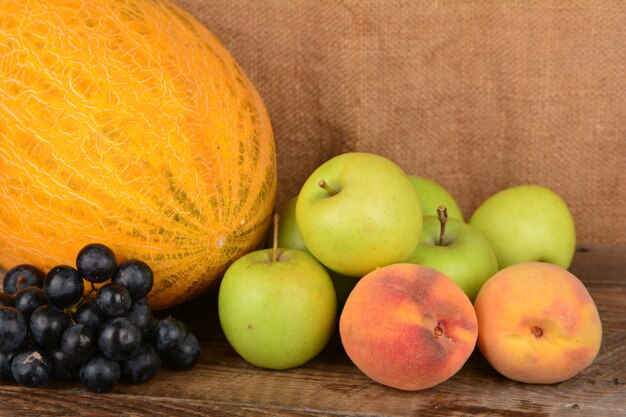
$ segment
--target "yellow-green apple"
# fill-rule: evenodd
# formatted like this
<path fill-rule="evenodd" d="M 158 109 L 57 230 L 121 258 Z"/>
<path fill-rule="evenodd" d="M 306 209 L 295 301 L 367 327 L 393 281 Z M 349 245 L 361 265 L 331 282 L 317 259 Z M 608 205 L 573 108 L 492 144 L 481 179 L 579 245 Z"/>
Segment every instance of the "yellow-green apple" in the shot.
<path fill-rule="evenodd" d="M 302 251 L 275 247 L 251 252 L 237 259 L 226 271 L 220 285 L 218 295 L 218 310 L 221 327 L 229 343 L 241 357 L 255 366 L 273 369 L 286 369 L 302 365 L 317 355 L 328 343 L 336 325 L 336 298 L 333 284 L 326 269 L 308 253 Z"/>
<path fill-rule="evenodd" d="M 318 167 L 305 182 L 298 195 L 296 206 L 297 225 L 307 248 L 326 267 L 340 274 L 350 276 L 362 276 L 378 267 L 404 261 L 411 255 L 417 245 L 422 226 L 422 217 L 419 199 L 405 172 L 394 162 L 380 155 L 361 152 L 352 152 L 335 156 Z"/>
<path fill-rule="evenodd" d="M 538 185 L 520 185 L 503 190 L 493 195 L 483 202 L 472 215 L 469 224 L 483 233 L 491 245 L 498 260 L 500 269 L 519 263 L 533 261 L 548 262 L 568 269 L 575 253 L 576 237 L 574 221 L 568 206 L 557 193 L 546 187 Z"/>
<path fill-rule="evenodd" d="M 595 303 L 582 282 L 567 270 L 552 264 L 537 262 L 528 262 L 507 267 L 498 272 L 483 285 L 475 301 L 479 327 L 478 346 L 483 355 L 498 372 L 509 378 L 520 382 L 549 384 L 564 381 L 573 377 L 591 364 L 599 352 L 602 336 L 602 326 Z"/>
<path fill-rule="evenodd" d="M 446 207 L 448 211 L 448 216 L 464 222 L 464 218 L 460 208 L 455 200 L 448 190 L 438 183 L 430 179 L 421 176 L 413 175 L 409 175 L 408 177 L 417 193 L 419 198 L 422 210 L 423 216 L 436 216 L 438 207 L 442 205 Z"/>
<path fill-rule="evenodd" d="M 297 196 L 296 196 L 289 199 L 282 204 L 277 211 L 280 220 L 279 222 L 277 234 L 277 246 L 281 248 L 294 249 L 309 252 L 302 238 L 297 226 L 295 214 L 295 211 Z M 274 234 L 269 233 L 266 243 L 266 247 L 271 248 L 273 245 Z"/>
<path fill-rule="evenodd" d="M 354 364 L 368 377 L 382 384 L 403 390 L 414 391 L 431 387 L 447 380 L 459 371 L 472 353 L 476 343 L 478 327 L 476 315 L 471 302 L 462 290 L 449 278 L 432 268 L 408 263 L 399 263 L 376 269 L 363 277 L 349 295 L 340 318 L 339 330 L 343 347 Z"/>
<path fill-rule="evenodd" d="M 437 209 L 439 216 L 425 216 L 420 242 L 408 262 L 426 266 L 436 269 L 452 279 L 465 292 L 469 299 L 473 301 L 484 282 L 498 271 L 498 262 L 490 245 L 482 233 L 471 226 L 457 219 L 447 218 L 445 207 L 441 206 Z"/>

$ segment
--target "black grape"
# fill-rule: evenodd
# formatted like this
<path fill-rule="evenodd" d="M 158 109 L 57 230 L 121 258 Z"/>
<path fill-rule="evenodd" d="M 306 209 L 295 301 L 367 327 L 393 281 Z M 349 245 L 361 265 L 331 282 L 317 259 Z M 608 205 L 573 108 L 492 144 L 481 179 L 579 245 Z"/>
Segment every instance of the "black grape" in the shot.
<path fill-rule="evenodd" d="M 98 291 L 96 295 L 95 301 L 100 310 L 108 316 L 111 317 L 120 317 L 126 314 L 132 302 L 132 299 L 127 289 L 119 284 L 110 283 L 101 287 Z"/>
<path fill-rule="evenodd" d="M 25 264 L 18 265 L 11 268 L 7 271 L 3 283 L 3 290 L 5 294 L 12 295 L 16 293 L 21 288 L 32 286 L 42 287 L 44 279 L 44 273 L 33 265 Z"/>
<path fill-rule="evenodd" d="M 43 352 L 38 350 L 29 350 L 27 351 L 16 354 L 13 359 L 11 369 L 13 378 L 21 385 L 28 387 L 37 387 L 45 384 L 48 380 L 51 370 L 50 360 L 45 356 Z"/>
<path fill-rule="evenodd" d="M 64 265 L 60 265 L 52 268 L 47 274 L 44 280 L 43 287 L 44 293 L 49 303 L 54 306 L 61 309 L 71 306 L 79 301 L 82 296 L 84 289 L 84 282 L 82 277 L 77 270 L 70 266 Z"/>
<path fill-rule="evenodd" d="M 183 323 L 171 317 L 170 317 L 156 321 L 152 331 L 152 344 L 157 350 L 161 352 L 170 350 L 181 344 L 184 340 L 187 334 L 186 328 Z"/>
<path fill-rule="evenodd" d="M 52 372 L 51 376 L 55 379 L 63 381 L 72 381 L 78 379 L 80 364 L 69 357 L 59 348 L 48 350 L 48 354 L 52 368 Z"/>
<path fill-rule="evenodd" d="M 0 352 L 0 380 L 9 381 L 13 381 L 13 378 L 11 368 L 12 361 L 16 353 L 15 351 L 10 351 L 6 352 Z"/>
<path fill-rule="evenodd" d="M 95 301 L 87 301 L 89 302 L 82 303 L 74 313 L 73 318 L 76 323 L 84 324 L 90 327 L 94 332 L 98 332 L 100 328 L 108 319 L 107 315 L 102 312 L 96 304 Z"/>
<path fill-rule="evenodd" d="M 153 325 L 155 321 L 152 310 L 149 303 L 147 299 L 143 298 L 145 299 L 134 300 L 131 305 L 131 306 L 126 315 L 126 317 L 134 323 L 142 333 L 145 336 L 149 335 Z"/>
<path fill-rule="evenodd" d="M 27 317 L 39 306 L 47 304 L 47 301 L 42 288 L 34 286 L 27 286 L 29 287 L 22 288 L 15 294 L 13 304 L 14 307 L 19 310 Z"/>
<path fill-rule="evenodd" d="M 4 307 L 0 307 L 0 351 L 4 352 L 13 350 L 19 347 L 25 341 L 28 331 L 27 323 L 23 313 L 13 307 L 2 306 Z"/>
<path fill-rule="evenodd" d="M 70 323 L 68 318 L 63 311 L 57 309 L 49 305 L 39 306 L 32 314 L 29 321 L 30 329 L 33 338 L 37 343 L 46 348 L 51 349 L 59 347 L 62 335 Z"/>
<path fill-rule="evenodd" d="M 153 347 L 152 345 L 144 341 L 141 344 L 133 356 L 130 358 L 121 362 L 122 380 L 133 384 L 137 384 L 145 382 L 154 377 L 160 368 L 161 362 L 160 356 Z"/>
<path fill-rule="evenodd" d="M 146 297 L 152 289 L 154 280 L 152 269 L 145 263 L 139 260 L 131 259 L 121 264 L 118 268 L 112 281 L 127 288 L 130 294 L 133 299 L 141 299 Z"/>
<path fill-rule="evenodd" d="M 141 333 L 137 327 L 129 320 L 123 317 L 119 317 L 110 320 L 101 328 L 98 338 L 98 346 L 102 354 L 108 358 L 114 360 L 123 360 L 128 359 L 134 355 L 142 340 Z"/>
<path fill-rule="evenodd" d="M 169 351 L 163 352 L 162 357 L 164 366 L 170 369 L 177 370 L 188 370 L 194 367 L 199 360 L 201 353 L 201 349 L 197 339 L 193 334 L 188 333 L 184 341 L 179 345 Z"/>
<path fill-rule="evenodd" d="M 61 340 L 61 350 L 70 358 L 77 362 L 83 362 L 89 359 L 93 353 L 97 343 L 93 330 L 88 326 L 84 324 L 73 324 L 68 327 L 63 334 Z"/>
<path fill-rule="evenodd" d="M 121 370 L 119 362 L 112 360 L 100 355 L 94 355 L 87 363 L 81 366 L 79 373 L 79 377 L 82 383 L 90 390 L 94 392 L 107 392 L 111 391 L 116 383 L 120 380 L 121 374 Z"/>
<path fill-rule="evenodd" d="M 95 243 L 91 243 L 82 248 L 77 256 L 76 263 L 78 272 L 88 281 L 94 283 L 101 283 L 113 278 L 117 267 L 117 263 L 115 255 L 111 249 L 103 244 Z"/>

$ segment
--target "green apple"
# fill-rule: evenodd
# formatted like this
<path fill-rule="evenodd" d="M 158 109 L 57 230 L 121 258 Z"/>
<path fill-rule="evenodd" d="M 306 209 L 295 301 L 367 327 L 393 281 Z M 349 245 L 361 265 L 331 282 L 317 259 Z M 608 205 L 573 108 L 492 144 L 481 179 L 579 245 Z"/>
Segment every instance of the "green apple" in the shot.
<path fill-rule="evenodd" d="M 297 196 L 294 196 L 281 205 L 277 212 L 280 220 L 278 225 L 277 238 L 277 246 L 280 248 L 294 249 L 309 252 L 297 227 L 295 212 Z M 273 234 L 269 233 L 267 238 L 266 247 L 271 248 L 273 245 Z"/>
<path fill-rule="evenodd" d="M 318 167 L 305 182 L 298 195 L 296 206 L 296 219 L 298 228 L 307 247 L 314 257 L 331 270 L 347 276 L 362 276 L 378 267 L 405 261 L 412 253 L 417 245 L 422 226 L 421 206 L 417 195 L 405 172 L 394 162 L 382 156 L 370 153 L 352 152 L 335 156 Z"/>
<path fill-rule="evenodd" d="M 541 185 L 520 185 L 500 191 L 483 202 L 472 215 L 469 224 L 481 231 L 490 243 L 498 260 L 500 269 L 519 263 L 533 261 L 541 261 L 554 264 L 566 269 L 570 266 L 575 252 L 576 240 L 574 220 L 566 202 L 555 192 Z"/>
<path fill-rule="evenodd" d="M 460 208 L 450 193 L 442 186 L 434 181 L 421 176 L 409 175 L 409 179 L 413 185 L 418 195 L 420 202 L 423 216 L 436 216 L 438 207 L 442 205 L 446 207 L 449 217 L 463 221 L 465 221 Z"/>
<path fill-rule="evenodd" d="M 469 225 L 457 219 L 447 219 L 444 210 L 440 210 L 441 216 L 425 216 L 420 242 L 408 262 L 430 267 L 439 271 L 453 280 L 465 293 L 472 302 L 484 283 L 499 270 L 497 259 L 489 243 L 482 233 Z"/>
<path fill-rule="evenodd" d="M 218 295 L 218 310 L 221 327 L 229 343 L 241 357 L 255 366 L 272 369 L 286 369 L 300 366 L 315 357 L 328 343 L 336 325 L 336 297 L 333 284 L 326 269 L 308 253 L 297 250 L 272 248 L 253 251 L 237 259 L 226 271 L 220 285 Z"/>

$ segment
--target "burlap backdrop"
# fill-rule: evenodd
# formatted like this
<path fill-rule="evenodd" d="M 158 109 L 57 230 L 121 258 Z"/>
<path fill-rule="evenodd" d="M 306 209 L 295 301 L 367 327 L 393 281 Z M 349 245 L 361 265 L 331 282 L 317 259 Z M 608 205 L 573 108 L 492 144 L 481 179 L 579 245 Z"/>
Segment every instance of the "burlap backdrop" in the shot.
<path fill-rule="evenodd" d="M 458 201 L 466 217 L 488 196 L 503 188 L 522 183 L 538 183 L 552 188 L 565 198 L 575 217 L 579 242 L 626 243 L 626 4 L 620 1 L 534 1 L 266 0 L 178 0 L 179 4 L 196 16 L 221 38 L 262 94 L 273 122 L 278 154 L 280 203 L 295 193 L 314 168 L 337 153 L 355 150 L 376 152 L 393 159 L 408 172 L 432 178 L 448 188 Z"/>

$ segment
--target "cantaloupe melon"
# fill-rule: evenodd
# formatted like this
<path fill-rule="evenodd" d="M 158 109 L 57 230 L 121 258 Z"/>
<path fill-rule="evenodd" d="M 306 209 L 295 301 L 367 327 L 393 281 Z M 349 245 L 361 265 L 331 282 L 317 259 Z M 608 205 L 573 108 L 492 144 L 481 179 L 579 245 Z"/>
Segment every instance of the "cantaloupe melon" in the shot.
<path fill-rule="evenodd" d="M 89 242 L 100 242 L 112 247 L 119 259 L 136 258 L 147 262 L 155 272 L 155 285 L 150 297 L 154 309 L 166 308 L 190 299 L 212 287 L 229 264 L 261 243 L 271 218 L 276 190 L 275 146 L 269 117 L 259 94 L 218 38 L 190 14 L 168 0 L 38 0 L 21 2 L 0 0 L 0 265 L 7 269 L 18 263 L 30 263 L 46 270 L 58 264 L 74 264 L 79 249 Z"/>

